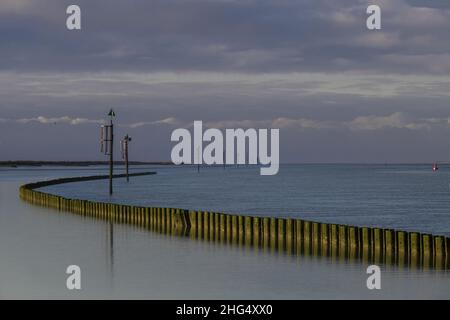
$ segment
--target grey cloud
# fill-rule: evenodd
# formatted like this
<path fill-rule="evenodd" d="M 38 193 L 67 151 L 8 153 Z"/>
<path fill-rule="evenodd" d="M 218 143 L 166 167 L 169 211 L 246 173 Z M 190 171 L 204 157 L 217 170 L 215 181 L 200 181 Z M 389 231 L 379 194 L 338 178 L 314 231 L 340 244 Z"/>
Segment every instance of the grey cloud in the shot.
<path fill-rule="evenodd" d="M 134 129 L 137 128 L 150 125 L 170 125 L 172 126 L 177 125 L 181 122 L 179 120 L 173 117 L 163 119 L 154 121 L 144 121 L 128 124 L 124 124 L 120 126 L 125 127 L 126 127 Z"/>
<path fill-rule="evenodd" d="M 403 128 L 412 130 L 429 129 L 434 126 L 450 125 L 450 117 L 440 118 L 413 119 L 409 116 L 401 112 L 397 112 L 392 114 L 384 116 L 368 115 L 358 116 L 349 121 L 321 120 L 305 118 L 294 118 L 280 117 L 272 119 L 258 120 L 228 120 L 208 121 L 203 124 L 207 128 L 229 129 L 238 128 L 274 128 L 287 129 L 291 128 L 302 129 L 336 129 L 365 130 L 381 130 L 387 128 Z M 31 123 L 48 124 L 64 124 L 73 125 L 96 124 L 103 124 L 105 121 L 101 119 L 97 120 L 78 117 L 68 117 L 70 116 L 56 117 L 39 116 L 31 118 L 10 119 L 0 118 L 0 123 L 10 123 L 27 124 Z M 191 127 L 192 123 L 172 117 L 162 119 L 153 121 L 144 121 L 125 124 L 120 122 L 119 126 L 125 128 L 136 129 L 144 126 L 165 125 L 173 127 L 179 126 L 186 127 Z"/>
<path fill-rule="evenodd" d="M 28 118 L 10 119 L 0 118 L 0 123 L 10 123 L 27 124 L 31 123 L 50 124 L 66 124 L 73 125 L 94 124 L 100 124 L 104 123 L 104 120 L 98 120 L 83 118 L 78 117 L 74 118 L 68 116 L 56 117 L 36 116 L 38 117 Z"/>
<path fill-rule="evenodd" d="M 0 123 L 11 123 L 24 124 L 37 123 L 46 125 L 59 124 L 65 124 L 75 126 L 77 125 L 94 124 L 100 125 L 105 123 L 105 119 L 90 119 L 79 117 L 61 116 L 63 117 L 50 117 L 41 115 L 36 117 L 30 118 L 20 118 L 16 119 L 0 118 Z M 153 121 L 143 121 L 134 123 L 126 124 L 119 124 L 119 126 L 133 129 L 149 125 L 168 125 L 173 126 L 179 124 L 180 122 L 179 120 L 173 117 L 170 117 L 159 120 Z"/>
<path fill-rule="evenodd" d="M 429 124 L 422 122 L 409 122 L 406 118 L 404 114 L 399 112 L 386 116 L 361 116 L 357 117 L 348 123 L 349 128 L 356 130 L 379 130 L 387 128 L 404 128 L 413 130 L 427 128 Z"/>
<path fill-rule="evenodd" d="M 383 130 L 387 128 L 415 130 L 429 130 L 433 127 L 442 126 L 450 127 L 450 117 L 440 118 L 416 119 L 412 119 L 407 115 L 401 112 L 397 112 L 392 114 L 384 116 L 366 115 L 362 116 L 358 116 L 351 120 L 345 121 L 325 120 L 319 120 L 304 118 L 288 118 L 282 117 L 270 120 L 255 121 L 251 120 L 246 120 L 207 122 L 204 126 L 223 129 L 226 128 L 269 128 L 292 129 L 300 129 L 304 130 L 311 129 L 317 130 L 342 129 L 346 129 L 354 131 L 377 130 Z"/>
<path fill-rule="evenodd" d="M 407 0 L 408 3 L 414 6 L 420 7 L 439 8 L 450 8 L 450 2 L 447 0 L 435 0 L 431 1 L 427 0 Z"/>
<path fill-rule="evenodd" d="M 153 0 L 111 1 L 79 1 L 83 15 L 83 31 L 71 32 L 65 30 L 65 7 L 70 1 L 42 0 L 46 10 L 37 10 L 35 2 L 21 1 L 22 5 L 14 5 L 9 1 L 0 8 L 0 35 L 7 40 L 1 44 L 1 69 L 44 70 L 107 70 L 186 71 L 283 72 L 321 72 L 358 71 L 412 73 L 411 66 L 415 65 L 414 72 L 444 73 L 449 71 L 447 54 L 450 50 L 447 31 L 450 27 L 450 9 L 413 6 L 405 0 L 389 1 L 373 1 L 381 5 L 383 14 L 383 30 L 370 33 L 365 27 L 367 1 L 247 1 L 214 1 L 200 0 L 178 1 Z M 408 60 L 402 64 L 387 60 L 382 63 L 378 57 L 388 55 L 407 56 L 414 54 L 442 56 L 441 68 L 436 68 L 437 61 L 424 60 L 420 65 Z M 14 8 L 14 15 L 4 9 Z"/>

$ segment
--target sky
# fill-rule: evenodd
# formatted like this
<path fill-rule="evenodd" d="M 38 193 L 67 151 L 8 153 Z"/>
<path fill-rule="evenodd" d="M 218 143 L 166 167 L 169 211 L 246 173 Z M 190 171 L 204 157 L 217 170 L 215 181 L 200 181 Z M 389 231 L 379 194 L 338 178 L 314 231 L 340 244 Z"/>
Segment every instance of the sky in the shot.
<path fill-rule="evenodd" d="M 116 138 L 128 134 L 133 137 L 130 147 L 130 159 L 145 161 L 170 161 L 171 132 L 178 127 L 190 128 L 195 120 L 202 120 L 205 127 L 224 128 L 280 128 L 280 162 L 360 162 L 365 163 L 450 161 L 450 1 L 445 0 L 193 0 L 0 0 L 0 160 L 106 160 L 99 147 L 99 127 L 111 107 L 116 111 Z M 70 31 L 66 28 L 66 9 L 72 3 L 81 7 L 82 30 Z M 382 30 L 366 29 L 366 9 L 372 3 L 381 7 Z"/>

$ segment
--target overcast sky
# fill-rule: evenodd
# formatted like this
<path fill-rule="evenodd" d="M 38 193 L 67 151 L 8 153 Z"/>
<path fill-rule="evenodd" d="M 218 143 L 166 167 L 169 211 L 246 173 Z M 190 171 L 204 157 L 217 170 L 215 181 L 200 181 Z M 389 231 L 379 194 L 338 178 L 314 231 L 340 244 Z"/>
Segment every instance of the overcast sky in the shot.
<path fill-rule="evenodd" d="M 270 1 L 232 0 L 1 0 L 0 11 L 0 160 L 105 160 L 99 151 L 99 125 L 111 106 L 116 112 L 117 136 L 132 135 L 131 158 L 138 160 L 170 160 L 170 134 L 174 128 L 191 126 L 194 120 L 203 120 L 206 126 L 222 128 L 280 128 L 280 162 L 428 162 L 450 160 L 450 0 L 274 0 Z M 66 30 L 66 6 L 77 3 L 82 9 L 82 31 Z M 366 28 L 366 9 L 369 4 L 379 4 L 382 11 L 382 30 L 370 31 Z"/>

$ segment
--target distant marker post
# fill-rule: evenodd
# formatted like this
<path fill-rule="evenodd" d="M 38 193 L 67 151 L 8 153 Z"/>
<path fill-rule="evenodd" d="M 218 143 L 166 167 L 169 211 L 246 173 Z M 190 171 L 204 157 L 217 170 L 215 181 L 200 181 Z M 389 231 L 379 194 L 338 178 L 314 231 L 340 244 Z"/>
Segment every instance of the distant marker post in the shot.
<path fill-rule="evenodd" d="M 121 140 L 121 144 L 122 158 L 125 162 L 126 176 L 127 182 L 129 182 L 129 164 L 128 147 L 129 143 L 132 139 L 128 134 Z"/>

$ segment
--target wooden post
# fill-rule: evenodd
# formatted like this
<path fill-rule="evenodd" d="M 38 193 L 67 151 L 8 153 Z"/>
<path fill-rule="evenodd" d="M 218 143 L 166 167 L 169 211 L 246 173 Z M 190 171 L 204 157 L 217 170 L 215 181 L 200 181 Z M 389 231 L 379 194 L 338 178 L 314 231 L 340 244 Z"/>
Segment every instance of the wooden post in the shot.
<path fill-rule="evenodd" d="M 407 266 L 409 263 L 409 242 L 408 233 L 404 231 L 397 231 L 396 234 L 397 260 L 397 264 L 401 266 Z"/>
<path fill-rule="evenodd" d="M 421 237 L 421 258 L 422 266 L 425 270 L 433 266 L 434 254 L 433 244 L 433 240 L 432 235 L 428 234 L 422 234 Z"/>
<path fill-rule="evenodd" d="M 372 247 L 373 255 L 372 260 L 376 263 L 382 263 L 384 258 L 384 232 L 382 229 L 378 228 L 374 228 L 373 230 L 372 237 L 373 237 L 372 242 Z"/>
<path fill-rule="evenodd" d="M 441 236 L 434 236 L 434 268 L 438 270 L 442 270 L 445 266 L 445 246 L 446 244 L 445 237 Z"/>
<path fill-rule="evenodd" d="M 331 237 L 330 242 L 330 252 L 331 256 L 335 259 L 339 256 L 339 226 L 335 224 L 333 224 L 329 227 L 331 227 L 330 233 Z"/>
<path fill-rule="evenodd" d="M 349 239 L 348 230 L 348 226 L 344 225 L 339 225 L 339 251 L 339 256 L 342 260 L 348 257 Z"/>
<path fill-rule="evenodd" d="M 272 251 L 275 251 L 277 249 L 278 233 L 278 224 L 277 226 L 278 220 L 279 219 L 272 217 L 270 219 L 270 229 L 269 233 L 270 239 L 270 247 Z"/>
<path fill-rule="evenodd" d="M 360 246 L 359 239 L 359 228 L 351 226 L 349 226 L 348 231 L 348 256 L 350 260 L 355 259 L 359 257 L 359 250 Z"/>
<path fill-rule="evenodd" d="M 230 244 L 232 243 L 232 216 L 228 214 L 225 217 L 226 228 L 225 233 L 226 231 L 225 236 L 226 242 Z"/>
<path fill-rule="evenodd" d="M 262 246 L 264 249 L 268 249 L 270 245 L 270 218 L 265 217 L 263 218 L 262 219 Z"/>
<path fill-rule="evenodd" d="M 360 227 L 361 233 L 361 255 L 364 262 L 370 262 L 372 259 L 372 237 L 373 228 L 363 227 L 361 229 Z"/>
<path fill-rule="evenodd" d="M 421 264 L 421 245 L 420 247 L 421 240 L 421 236 L 419 233 L 415 232 L 410 232 L 409 235 L 410 250 L 409 254 L 410 258 L 410 266 L 413 267 L 419 267 Z"/>
<path fill-rule="evenodd" d="M 286 220 L 281 218 L 279 218 L 277 219 L 278 229 L 278 240 L 277 238 L 278 246 L 278 251 L 283 252 L 285 251 L 286 247 Z"/>
<path fill-rule="evenodd" d="M 244 243 L 244 239 L 245 235 L 244 230 L 244 217 L 241 215 L 239 215 L 238 218 L 238 241 L 239 245 L 243 245 Z"/>
<path fill-rule="evenodd" d="M 244 226 L 245 232 L 244 230 L 245 236 L 245 243 L 247 246 L 251 246 L 253 241 L 253 217 L 249 216 L 247 216 L 243 219 L 245 219 Z"/>
<path fill-rule="evenodd" d="M 295 234 L 296 244 L 295 242 L 296 253 L 297 255 L 301 255 L 302 254 L 303 238 L 303 221 L 301 220 L 295 220 Z"/>
<path fill-rule="evenodd" d="M 295 245 L 296 241 L 295 240 L 295 220 L 291 219 L 287 219 L 286 222 L 286 250 L 288 254 L 294 254 L 295 252 Z"/>
<path fill-rule="evenodd" d="M 303 226 L 303 250 L 304 254 L 308 256 L 311 255 L 312 240 L 312 222 L 308 221 L 304 221 Z"/>
<path fill-rule="evenodd" d="M 320 238 L 319 242 L 320 244 L 321 250 L 320 254 L 323 256 L 329 256 L 330 254 L 330 225 L 326 223 L 322 223 L 320 226 Z"/>
<path fill-rule="evenodd" d="M 389 265 L 395 264 L 396 260 L 396 242 L 395 231 L 390 229 L 385 229 L 384 232 L 384 249 L 385 247 L 384 253 L 385 251 L 384 258 L 384 262 Z"/>
<path fill-rule="evenodd" d="M 260 226 L 261 222 L 261 218 L 257 217 L 253 217 L 253 245 L 258 248 L 260 246 L 261 238 Z"/>
<path fill-rule="evenodd" d="M 224 214 L 220 214 L 219 218 L 220 222 L 220 235 L 219 237 L 221 242 L 224 243 L 225 243 L 227 233 L 226 222 L 226 217 Z"/>
<path fill-rule="evenodd" d="M 231 218 L 231 235 L 233 245 L 238 243 L 238 218 L 236 215 L 232 215 Z"/>
<path fill-rule="evenodd" d="M 320 234 L 321 229 L 320 227 L 320 223 L 314 222 L 312 222 L 312 252 L 314 256 L 319 256 L 320 252 L 320 239 L 321 241 Z"/>

